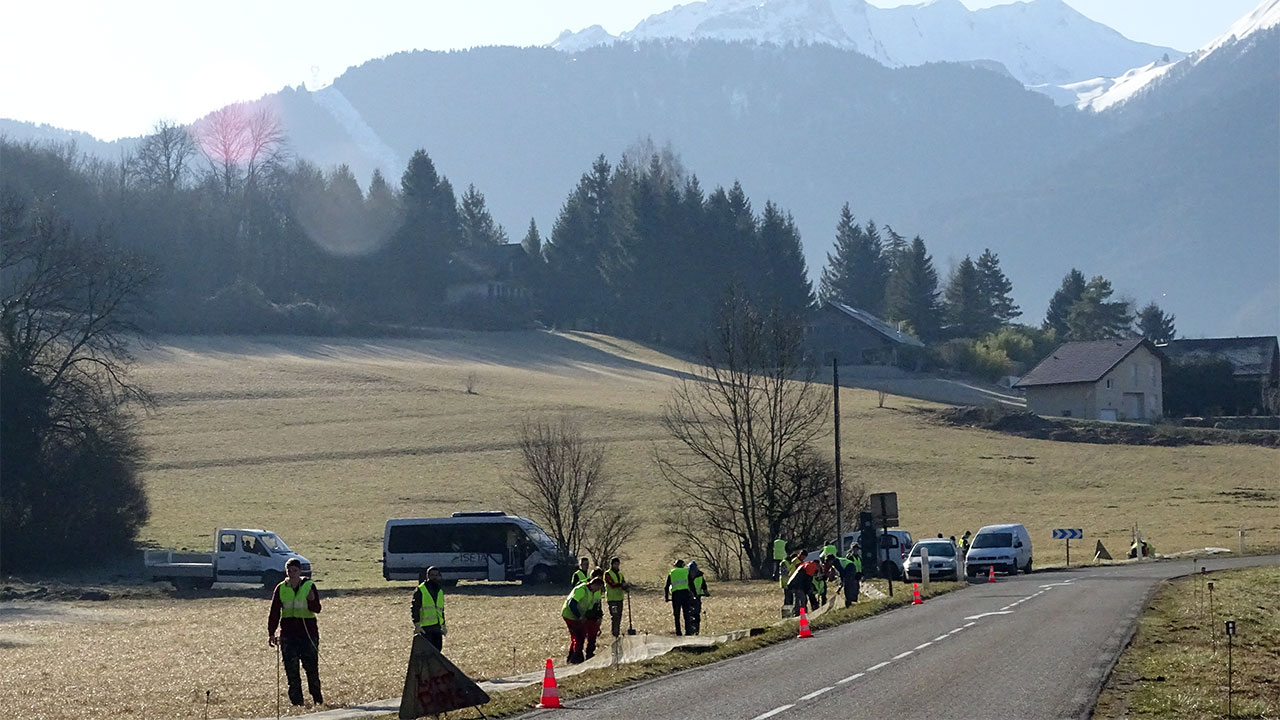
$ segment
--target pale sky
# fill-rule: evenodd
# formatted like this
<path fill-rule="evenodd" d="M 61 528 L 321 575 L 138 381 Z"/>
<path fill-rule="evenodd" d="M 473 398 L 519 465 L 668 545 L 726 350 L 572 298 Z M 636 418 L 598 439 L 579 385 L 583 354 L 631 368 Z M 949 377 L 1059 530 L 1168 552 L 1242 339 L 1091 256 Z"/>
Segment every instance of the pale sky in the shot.
<path fill-rule="evenodd" d="M 161 118 L 186 124 L 219 107 L 304 83 L 313 88 L 327 84 L 349 67 L 399 51 L 459 49 L 481 45 L 539 45 L 549 43 L 564 29 L 578 30 L 597 23 L 614 35 L 630 29 L 646 17 L 680 4 L 674 0 L 392 0 L 228 0 L 201 4 L 186 0 L 27 0 L 7 3 L 0 15 L 7 32 L 0 46 L 0 117 L 84 131 L 106 140 L 146 134 Z M 1258 0 L 1066 0 L 1079 12 L 1133 39 L 1189 51 L 1212 40 L 1258 4 Z M 962 0 L 971 10 L 1003 3 L 1009 0 Z M 881 8 L 909 3 L 899 0 L 870 0 Z"/>

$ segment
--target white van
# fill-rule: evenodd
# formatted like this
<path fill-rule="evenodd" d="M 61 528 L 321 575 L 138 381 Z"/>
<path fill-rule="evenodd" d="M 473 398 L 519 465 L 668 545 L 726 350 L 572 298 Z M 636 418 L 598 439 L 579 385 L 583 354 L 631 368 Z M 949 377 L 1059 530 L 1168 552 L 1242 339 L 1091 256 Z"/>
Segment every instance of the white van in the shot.
<path fill-rule="evenodd" d="M 445 582 L 463 579 L 502 581 L 520 580 L 536 584 L 545 583 L 556 577 L 569 577 L 570 571 L 561 558 L 569 558 L 539 526 L 528 519 L 498 511 L 457 512 L 446 518 L 408 518 L 387 520 L 384 533 L 383 574 L 386 580 L 418 580 L 420 572 L 431 566 L 438 567 Z"/>
<path fill-rule="evenodd" d="M 1029 574 L 1032 570 L 1032 543 L 1026 528 L 1020 524 L 1002 524 L 982 527 L 972 538 L 966 557 L 966 574 L 971 577 L 986 571 L 990 567 L 994 566 L 1009 574 L 1016 575 L 1020 570 Z"/>

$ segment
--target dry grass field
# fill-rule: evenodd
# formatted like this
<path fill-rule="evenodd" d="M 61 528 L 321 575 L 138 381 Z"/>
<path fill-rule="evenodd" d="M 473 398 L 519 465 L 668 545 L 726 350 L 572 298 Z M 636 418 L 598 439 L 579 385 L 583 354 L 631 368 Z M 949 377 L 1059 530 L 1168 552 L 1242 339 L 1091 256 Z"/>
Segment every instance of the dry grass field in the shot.
<path fill-rule="evenodd" d="M 636 627 L 659 633 L 669 624 L 659 587 L 675 548 L 657 518 L 671 500 L 651 462 L 652 452 L 675 452 L 658 423 L 661 406 L 687 366 L 683 361 L 625 341 L 590 334 L 519 333 L 448 333 L 432 339 L 171 338 L 140 354 L 139 379 L 154 392 L 159 406 L 140 425 L 151 456 L 144 471 L 153 509 L 144 542 L 207 551 L 217 526 L 269 527 L 314 563 L 319 584 L 329 595 L 322 618 L 322 672 L 331 704 L 353 704 L 398 694 L 408 647 L 408 583 L 385 583 L 379 566 L 383 525 L 388 518 L 512 507 L 504 482 L 516 468 L 520 420 L 567 414 L 607 447 L 609 471 L 647 523 L 625 552 L 630 579 L 650 588 L 636 603 Z M 904 525 L 917 536 L 960 533 L 994 522 L 1023 522 L 1032 534 L 1040 567 L 1064 562 L 1063 545 L 1048 538 L 1055 527 L 1083 527 L 1087 540 L 1072 550 L 1073 564 L 1089 557 L 1098 538 L 1117 556 L 1127 548 L 1130 528 L 1137 524 L 1161 553 L 1211 546 L 1235 548 L 1237 527 L 1246 527 L 1251 547 L 1280 547 L 1280 457 L 1274 449 L 1240 445 L 1171 448 L 1057 443 L 939 425 L 915 410 L 922 402 L 894 397 L 878 409 L 874 391 L 842 391 L 842 462 L 846 479 L 876 491 L 897 491 Z M 258 594 L 215 593 L 206 596 L 19 605 L 0 611 L 0 705 L 9 717 L 202 717 L 208 689 L 212 717 L 274 714 L 274 657 L 264 639 L 267 604 Z M 448 653 L 465 670 L 482 678 L 535 669 L 540 659 L 563 654 L 558 592 L 535 596 L 532 604 L 517 586 L 463 586 L 450 594 Z M 766 583 L 716 583 L 707 631 L 762 622 L 777 615 L 777 587 Z"/>

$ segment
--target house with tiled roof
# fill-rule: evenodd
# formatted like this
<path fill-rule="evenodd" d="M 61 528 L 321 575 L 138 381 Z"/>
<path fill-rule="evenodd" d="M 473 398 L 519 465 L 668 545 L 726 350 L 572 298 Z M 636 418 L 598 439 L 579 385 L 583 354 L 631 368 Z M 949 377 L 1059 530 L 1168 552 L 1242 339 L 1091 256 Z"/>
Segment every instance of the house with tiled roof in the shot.
<path fill-rule="evenodd" d="M 1116 421 L 1153 421 L 1163 415 L 1163 356 L 1154 344 L 1144 338 L 1135 336 L 1121 339 L 1064 343 L 1019 380 L 1013 387 L 1025 390 L 1028 410 L 1041 415 Z"/>

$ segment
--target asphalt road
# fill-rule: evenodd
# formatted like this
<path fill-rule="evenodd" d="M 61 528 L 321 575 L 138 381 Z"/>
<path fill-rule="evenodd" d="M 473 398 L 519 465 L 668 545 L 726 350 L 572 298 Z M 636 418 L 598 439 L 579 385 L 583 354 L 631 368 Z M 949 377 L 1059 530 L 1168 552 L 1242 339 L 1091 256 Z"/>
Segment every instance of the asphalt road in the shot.
<path fill-rule="evenodd" d="M 1160 580 L 1193 572 L 1191 560 L 997 577 L 996 584 L 978 583 L 967 589 L 818 633 L 812 638 L 785 642 L 741 657 L 567 703 L 573 718 L 675 718 L 763 720 L 807 717 L 945 720 L 951 718 L 1088 718 L 1103 683 Z M 1279 565 L 1280 556 L 1198 561 L 1210 570 L 1257 565 Z M 552 711 L 538 711 L 524 717 L 536 717 Z"/>

